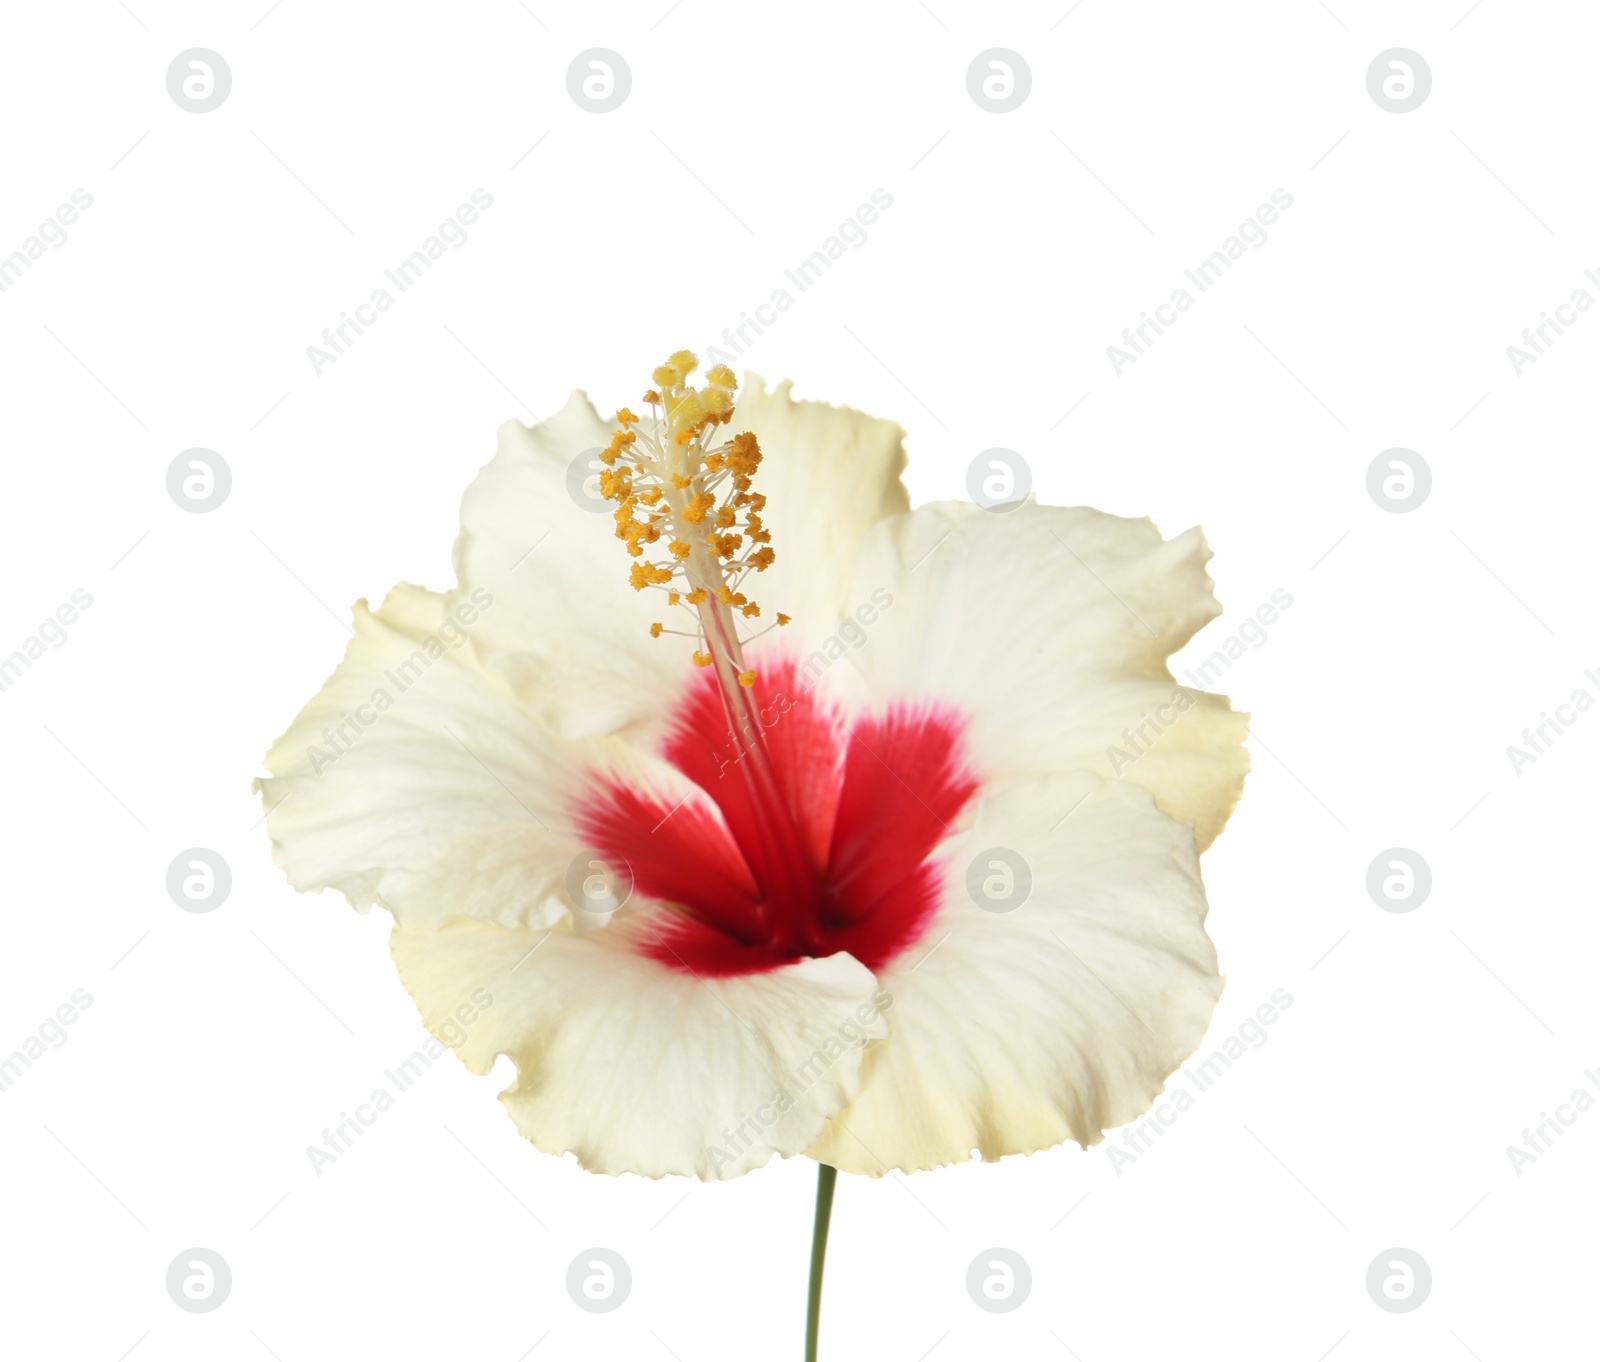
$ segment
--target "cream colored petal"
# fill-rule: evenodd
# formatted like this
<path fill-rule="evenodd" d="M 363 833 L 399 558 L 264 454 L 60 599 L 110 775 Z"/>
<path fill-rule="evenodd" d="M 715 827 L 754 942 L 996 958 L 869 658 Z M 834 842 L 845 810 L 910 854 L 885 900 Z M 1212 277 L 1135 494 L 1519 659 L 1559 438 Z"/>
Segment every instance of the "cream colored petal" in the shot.
<path fill-rule="evenodd" d="M 373 613 L 360 602 L 354 612 L 355 634 L 338 669 L 272 747 L 265 762 L 272 775 L 259 781 L 276 861 L 299 891 L 336 888 L 362 911 L 377 902 L 405 925 L 425 928 L 462 914 L 508 925 L 550 923 L 570 911 L 562 891 L 565 868 L 579 847 L 562 798 L 573 778 L 569 757 L 558 743 L 476 661 L 462 626 L 483 616 L 482 596 L 437 594 L 402 585 Z"/>
<path fill-rule="evenodd" d="M 1214 950 L 1203 929 L 1206 907 L 1191 830 L 1158 811 L 1147 791 L 1078 771 L 1024 784 L 985 800 L 972 831 L 950 849 L 946 898 L 922 942 L 881 973 L 890 1039 L 868 1052 L 862 1093 L 807 1153 L 844 1170 L 873 1175 L 1041 1150 L 1072 1139 L 1086 1146 L 1148 1110 L 1167 1078 L 1200 1043 L 1221 990 Z M 995 847 L 1019 854 L 1031 873 L 1031 890 L 1022 905 L 1005 914 L 985 911 L 967 894 L 968 865 L 1006 885 Z"/>
<path fill-rule="evenodd" d="M 475 641 L 486 663 L 502 674 L 535 716 L 566 738 L 613 732 L 652 714 L 664 687 L 685 673 L 693 646 L 687 639 L 649 637 L 651 622 L 670 623 L 664 597 L 655 592 L 636 592 L 627 584 L 631 560 L 615 535 L 611 504 L 573 499 L 589 475 L 586 455 L 607 446 L 614 426 L 600 418 L 584 394 L 575 392 L 564 409 L 533 429 L 511 420 L 499 428 L 497 452 L 464 494 L 454 560 L 462 589 L 488 589 L 496 600 L 475 631 Z"/>
<path fill-rule="evenodd" d="M 574 738 L 655 724 L 663 696 L 680 688 L 696 644 L 691 639 L 648 636 L 651 623 L 692 630 L 694 622 L 674 614 L 659 591 L 636 592 L 627 584 L 631 560 L 615 535 L 611 504 L 574 501 L 573 461 L 608 444 L 613 426 L 576 392 L 563 410 L 532 429 L 511 421 L 500 429 L 497 453 L 466 492 L 454 561 L 462 586 L 490 589 L 497 602 L 475 633 L 481 653 L 543 720 L 564 737 Z M 821 637 L 834 631 L 842 609 L 855 608 L 845 592 L 851 554 L 873 524 L 908 507 L 899 476 L 905 461 L 900 427 L 846 408 L 793 400 L 788 382 L 769 392 L 761 378 L 749 374 L 727 433 L 753 430 L 764 452 L 754 489 L 768 496 L 764 519 L 773 537 L 776 565 L 750 578 L 743 589 L 764 608 L 759 628 L 782 612 L 794 618 L 793 634 Z"/>
<path fill-rule="evenodd" d="M 853 567 L 851 599 L 879 597 L 860 646 L 848 652 L 876 700 L 925 700 L 950 704 L 971 716 L 968 741 L 978 767 L 992 780 L 1019 779 L 1082 766 L 1144 785 L 1173 818 L 1194 824 L 1201 849 L 1215 839 L 1238 800 L 1247 768 L 1247 716 L 1231 711 L 1226 700 L 1177 685 L 1165 660 L 1220 612 L 1205 565 L 1211 555 L 1198 528 L 1166 541 L 1148 520 L 1121 519 L 1087 508 L 1054 508 L 1031 503 L 1001 515 L 965 503 L 940 503 L 879 525 L 864 542 Z M 1152 718 L 1164 705 L 1174 712 L 1168 724 Z"/>
<path fill-rule="evenodd" d="M 402 976 L 433 1034 L 453 1047 L 472 1071 L 487 1074 L 500 1054 L 511 1056 L 519 1073 L 501 1099 L 523 1135 L 547 1154 L 571 1153 L 589 1171 L 724 1180 L 802 1151 L 821 1134 L 825 1122 L 859 1093 L 863 1044 L 884 1034 L 873 975 L 847 954 L 806 960 L 765 974 L 707 980 L 656 964 L 630 950 L 626 933 L 608 929 L 581 936 L 562 929 L 544 933 L 460 922 L 436 931 L 395 930 L 390 944 Z"/>
<path fill-rule="evenodd" d="M 835 632 L 841 612 L 852 613 L 860 603 L 849 596 L 850 565 L 857 546 L 875 524 L 910 508 L 900 477 L 906 462 L 903 430 L 897 423 L 821 402 L 794 400 L 789 380 L 768 391 L 764 378 L 747 372 L 728 431 L 753 430 L 764 454 L 753 489 L 768 496 L 764 519 L 773 536 L 776 561 L 770 570 L 752 577 L 744 590 L 763 606 L 767 620 L 780 610 L 796 622 L 782 633 L 785 640 L 817 639 Z"/>

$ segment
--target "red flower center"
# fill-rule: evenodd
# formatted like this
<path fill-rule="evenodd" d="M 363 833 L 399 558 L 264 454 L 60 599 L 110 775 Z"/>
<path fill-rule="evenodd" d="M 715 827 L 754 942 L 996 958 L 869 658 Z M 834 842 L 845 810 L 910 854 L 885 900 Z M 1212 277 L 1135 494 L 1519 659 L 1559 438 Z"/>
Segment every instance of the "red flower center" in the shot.
<path fill-rule="evenodd" d="M 964 719 L 938 709 L 900 707 L 848 724 L 811 690 L 806 670 L 775 659 L 765 660 L 759 684 L 728 702 L 710 668 L 697 672 L 662 756 L 709 796 L 718 814 L 694 799 L 677 806 L 609 779 L 580 804 L 576 820 L 598 855 L 631 871 L 633 890 L 676 910 L 655 918 L 640 950 L 663 963 L 705 977 L 765 971 L 801 958 L 847 952 L 875 971 L 919 940 L 933 915 L 942 883 L 942 867 L 930 856 L 978 787 L 960 751 Z"/>

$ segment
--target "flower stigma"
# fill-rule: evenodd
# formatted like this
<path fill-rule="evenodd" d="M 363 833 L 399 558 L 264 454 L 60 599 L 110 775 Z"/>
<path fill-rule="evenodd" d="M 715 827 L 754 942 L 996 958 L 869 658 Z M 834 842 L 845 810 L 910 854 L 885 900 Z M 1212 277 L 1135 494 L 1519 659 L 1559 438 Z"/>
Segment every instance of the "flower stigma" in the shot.
<path fill-rule="evenodd" d="M 763 457 L 757 437 L 750 430 L 719 440 L 719 431 L 733 420 L 737 379 L 727 365 L 712 366 L 701 389 L 688 383 L 700 362 L 692 352 L 680 349 L 652 372 L 653 387 L 642 396 L 652 415 L 646 422 L 625 407 L 615 414 L 617 429 L 601 454 L 600 495 L 615 503 L 615 533 L 634 560 L 628 580 L 635 590 L 664 592 L 669 610 L 683 611 L 694 628 L 673 629 L 658 620 L 649 626 L 652 637 L 674 634 L 694 639 L 693 663 L 714 670 L 727 722 L 751 760 L 742 763 L 753 801 L 785 875 L 814 883 L 818 872 L 807 857 L 765 749 L 764 728 L 754 692 L 759 675 L 745 660 L 744 648 L 756 638 L 791 621 L 778 612 L 773 623 L 740 637 L 740 625 L 761 617 L 761 606 L 743 590 L 752 575 L 764 572 L 776 559 L 762 516 L 767 498 L 751 486 Z"/>
<path fill-rule="evenodd" d="M 727 365 L 712 367 L 702 390 L 687 383 L 699 362 L 691 352 L 680 349 L 652 373 L 655 386 L 643 396 L 654 417 L 647 424 L 625 407 L 616 414 L 617 430 L 602 453 L 601 496 L 617 503 L 615 533 L 635 560 L 629 578 L 634 589 L 664 591 L 668 607 L 686 612 L 694 631 L 652 623 L 651 635 L 677 634 L 696 639 L 693 661 L 700 667 L 714 666 L 723 687 L 753 688 L 757 677 L 744 661 L 743 646 L 790 618 L 778 613 L 775 624 L 740 638 L 738 624 L 761 617 L 761 607 L 741 589 L 752 573 L 763 573 L 776 559 L 762 518 L 766 497 L 750 489 L 763 456 L 756 436 L 748 431 L 718 442 L 717 430 L 732 420 L 737 380 Z"/>

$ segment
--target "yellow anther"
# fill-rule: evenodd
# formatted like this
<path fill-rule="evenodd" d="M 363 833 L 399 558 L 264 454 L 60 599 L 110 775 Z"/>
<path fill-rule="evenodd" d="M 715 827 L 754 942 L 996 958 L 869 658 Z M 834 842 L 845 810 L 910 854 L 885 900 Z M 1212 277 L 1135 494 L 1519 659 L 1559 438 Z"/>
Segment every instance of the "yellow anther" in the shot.
<path fill-rule="evenodd" d="M 639 563 L 634 565 L 630 571 L 630 583 L 636 591 L 642 591 L 646 586 L 664 584 L 672 580 L 672 572 L 649 563 Z"/>
<path fill-rule="evenodd" d="M 669 606 L 687 605 L 702 612 L 701 646 L 692 655 L 697 666 L 732 664 L 742 687 L 754 686 L 756 673 L 743 667 L 729 611 L 751 621 L 761 616 L 761 607 L 732 586 L 749 570 L 763 571 L 776 559 L 761 514 L 767 499 L 750 488 L 763 457 L 756 434 L 745 431 L 725 440 L 715 433 L 735 416 L 737 380 L 728 364 L 712 365 L 701 389 L 688 383 L 700 364 L 693 352 L 680 349 L 653 371 L 653 386 L 642 399 L 654 414 L 643 421 L 626 406 L 618 410 L 609 444 L 599 452 L 601 496 L 614 503 L 614 530 L 632 559 L 628 581 L 637 592 L 649 587 L 666 587 Z M 662 622 L 652 622 L 649 631 L 654 639 L 669 633 Z M 663 545 L 666 557 L 647 557 L 647 546 Z M 704 572 L 707 586 L 691 585 Z M 780 614 L 776 622 L 787 625 L 790 617 Z"/>
<path fill-rule="evenodd" d="M 740 686 L 748 688 L 755 685 L 757 678 L 756 672 L 753 669 L 744 671 L 738 674 L 738 682 Z"/>
<path fill-rule="evenodd" d="M 734 437 L 726 459 L 726 465 L 733 474 L 741 492 L 748 491 L 748 479 L 755 471 L 761 460 L 761 452 L 756 438 L 751 432 L 744 432 Z"/>

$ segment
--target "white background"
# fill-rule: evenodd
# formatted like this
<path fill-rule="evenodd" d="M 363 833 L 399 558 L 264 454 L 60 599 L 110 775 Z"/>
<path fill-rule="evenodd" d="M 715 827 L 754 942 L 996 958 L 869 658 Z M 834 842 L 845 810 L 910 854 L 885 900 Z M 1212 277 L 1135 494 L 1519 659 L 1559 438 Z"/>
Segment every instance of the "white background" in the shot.
<path fill-rule="evenodd" d="M 492 1096 L 501 1084 L 440 1064 L 320 1178 L 304 1152 L 422 1038 L 385 948 L 387 917 L 292 893 L 273 864 L 249 783 L 265 750 L 342 654 L 350 603 L 405 580 L 446 588 L 457 503 L 505 418 L 549 415 L 579 385 L 606 411 L 637 396 L 649 367 L 678 345 L 705 349 L 880 187 L 893 208 L 736 363 L 906 426 L 913 500 L 962 495 L 972 456 L 998 444 L 1028 458 L 1041 499 L 1207 528 L 1224 615 L 1174 665 L 1193 667 L 1280 587 L 1294 602 L 1222 684 L 1256 718 L 1245 800 L 1204 864 L 1226 987 L 1212 1045 L 1281 988 L 1295 1001 L 1248 1054 L 1131 1165 L 1076 1148 L 905 1178 L 841 1178 L 825 1303 L 825 1358 L 1507 1359 L 1581 1355 L 1592 1329 L 1595 1112 L 1518 1175 L 1505 1150 L 1597 1073 L 1592 770 L 1600 721 L 1591 711 L 1518 775 L 1505 750 L 1600 667 L 1592 604 L 1594 313 L 1517 375 L 1505 349 L 1600 267 L 1593 153 L 1595 17 L 1586 6 L 1288 0 L 1251 4 L 681 4 L 256 5 L 104 1 L 8 8 L 0 68 L 5 143 L 0 252 L 10 253 L 80 186 L 94 204 L 0 299 L 7 490 L 0 651 L 9 653 L 79 587 L 94 604 L 0 699 L 8 876 L 0 1046 L 7 1053 L 80 987 L 94 1003 L 0 1100 L 4 1168 L 3 1353 L 33 1359 L 798 1358 L 814 1166 L 795 1159 L 722 1186 L 593 1177 L 524 1143 Z M 494 197 L 468 237 L 319 377 L 305 352 L 478 187 Z M 1268 237 L 1119 377 L 1105 351 L 1279 187 L 1294 196 Z M 586 1315 L 566 1295 L 567 1263 L 601 1244 L 632 1264 L 633 1295 L 615 1314 Z M 164 889 L 168 862 L 197 844 L 226 857 L 235 887 L 216 913 L 180 913 Z M 1028 1259 L 1034 1293 L 1010 1315 L 980 1312 L 963 1286 L 969 1262 L 996 1245 Z M 180 1312 L 163 1286 L 168 1262 L 193 1245 L 222 1254 L 235 1285 L 214 1314 Z M 1434 890 L 1414 913 L 1380 912 L 1364 888 L 1368 863 L 1395 845 L 1426 857 Z M 235 482 L 220 510 L 189 515 L 165 491 L 168 463 L 194 445 L 222 453 Z M 1364 1286 L 1369 1262 L 1401 1245 L 1431 1264 L 1432 1296 L 1413 1314 L 1380 1311 Z M 615 113 L 585 112 L 566 91 L 568 62 L 597 45 L 625 56 L 634 89 Z M 227 58 L 234 88 L 213 113 L 180 110 L 164 84 L 173 56 L 200 45 Z M 1367 495 L 1367 465 L 1395 445 L 1427 459 L 1434 489 L 1420 510 L 1392 515 Z M 1421 52 L 1434 74 L 1427 102 L 1395 115 L 1368 97 L 1367 65 L 1395 45 Z M 1015 113 L 985 112 L 966 92 L 967 65 L 992 46 L 1022 54 L 1034 85 Z"/>

